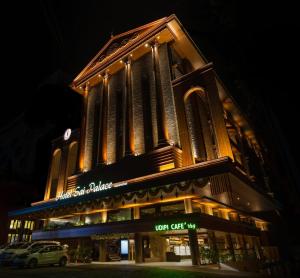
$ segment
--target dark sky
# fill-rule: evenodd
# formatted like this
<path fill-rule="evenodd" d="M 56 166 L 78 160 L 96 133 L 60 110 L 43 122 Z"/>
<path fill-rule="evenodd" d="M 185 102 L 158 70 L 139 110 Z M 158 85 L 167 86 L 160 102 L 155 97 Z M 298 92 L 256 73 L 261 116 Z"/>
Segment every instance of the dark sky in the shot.
<path fill-rule="evenodd" d="M 278 118 L 294 156 L 299 155 L 298 144 L 292 124 L 297 124 L 299 108 L 296 99 L 298 94 L 296 60 L 296 41 L 298 34 L 296 8 L 285 1 L 278 3 L 274 1 L 220 1 L 214 0 L 178 1 L 45 1 L 21 1 L 17 4 L 12 2 L 1 9 L 5 17 L 1 17 L 2 74 L 2 81 L 0 109 L 0 130 L 15 125 L 16 119 L 23 118 L 44 138 L 39 146 L 37 155 L 43 163 L 32 172 L 39 184 L 46 178 L 50 141 L 68 127 L 79 127 L 80 111 L 80 99 L 69 91 L 66 85 L 41 89 L 45 83 L 57 82 L 67 84 L 91 59 L 110 37 L 111 32 L 117 34 L 171 14 L 176 14 L 208 60 L 214 62 L 219 75 L 237 98 L 245 102 L 264 102 L 271 107 Z M 3 131 L 0 136 L 6 136 Z M 25 142 L 27 138 L 20 138 Z"/>

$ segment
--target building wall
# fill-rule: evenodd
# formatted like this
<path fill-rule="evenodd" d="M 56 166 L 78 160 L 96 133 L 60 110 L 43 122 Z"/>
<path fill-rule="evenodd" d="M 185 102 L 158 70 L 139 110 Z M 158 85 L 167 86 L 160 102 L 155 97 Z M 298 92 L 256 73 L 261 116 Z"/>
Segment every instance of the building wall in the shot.
<path fill-rule="evenodd" d="M 130 81 L 126 73 L 126 61 L 122 69 L 112 74 L 108 74 L 107 87 L 102 82 L 87 88 L 86 103 L 86 122 L 81 132 L 84 139 L 80 147 L 83 151 L 83 171 L 89 171 L 98 167 L 100 162 L 98 158 L 100 152 L 104 151 L 104 166 L 122 162 L 125 158 L 126 142 L 129 131 L 126 125 L 127 117 L 126 106 L 129 102 L 128 95 L 130 93 L 130 103 L 132 110 L 132 123 L 133 130 L 129 140 L 133 147 L 133 154 L 138 156 L 150 153 L 158 148 L 159 127 L 158 121 L 165 121 L 161 124 L 165 129 L 167 144 L 181 149 L 182 163 L 176 163 L 175 167 L 184 166 L 226 156 L 238 161 L 236 154 L 230 140 L 230 133 L 224 117 L 225 113 L 218 92 L 215 75 L 212 68 L 193 70 L 190 62 L 186 59 L 181 61 L 179 56 L 170 44 L 159 45 L 158 51 L 159 59 L 159 80 L 156 81 L 153 51 L 148 52 L 136 60 L 132 59 Z M 160 82 L 163 110 L 159 111 L 158 103 L 157 82 Z M 57 194 L 62 192 L 61 188 L 67 189 L 60 184 Z M 61 183 L 67 183 L 68 177 L 63 177 Z M 62 153 L 63 160 L 67 159 L 68 154 Z M 60 167 L 60 176 L 64 170 L 68 167 Z M 246 163 L 246 158 L 243 158 L 241 165 Z M 102 125 L 105 120 L 105 131 Z M 175 82 L 180 78 L 182 82 Z M 243 170 L 247 173 L 246 169 L 246 165 Z M 51 173 L 48 181 L 51 181 Z M 49 198 L 49 191 L 46 196 Z M 127 87 L 129 82 L 131 87 Z M 106 114 L 102 111 L 106 110 Z"/>

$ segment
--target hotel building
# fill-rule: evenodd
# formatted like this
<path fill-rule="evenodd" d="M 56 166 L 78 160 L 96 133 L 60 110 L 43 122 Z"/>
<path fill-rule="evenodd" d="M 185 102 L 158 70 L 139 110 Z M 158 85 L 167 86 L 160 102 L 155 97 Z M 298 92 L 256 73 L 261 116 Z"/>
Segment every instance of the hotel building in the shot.
<path fill-rule="evenodd" d="M 174 14 L 143 26 L 112 37 L 74 80 L 71 85 L 74 92 L 83 95 L 82 124 L 78 130 L 67 129 L 63 136 L 54 140 L 44 199 L 25 209 L 9 212 L 12 220 L 35 222 L 31 240 L 55 239 L 68 244 L 72 248 L 90 247 L 93 251 L 93 260 L 104 261 L 122 259 L 133 260 L 137 263 L 156 261 L 177 261 L 189 258 L 193 265 L 223 262 L 240 264 L 249 260 L 278 259 L 277 249 L 268 239 L 268 228 L 270 224 L 260 214 L 278 209 L 278 205 L 272 196 L 266 173 L 267 168 L 261 143 L 250 123 L 214 71 L 213 64 L 207 61 Z"/>

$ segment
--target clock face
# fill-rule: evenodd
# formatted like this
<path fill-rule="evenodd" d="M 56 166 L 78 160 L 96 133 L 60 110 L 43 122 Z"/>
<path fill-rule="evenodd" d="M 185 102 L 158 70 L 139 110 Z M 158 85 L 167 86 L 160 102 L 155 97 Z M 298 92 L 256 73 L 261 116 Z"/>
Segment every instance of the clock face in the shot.
<path fill-rule="evenodd" d="M 64 140 L 68 140 L 70 137 L 71 133 L 71 129 L 67 129 L 64 134 Z"/>

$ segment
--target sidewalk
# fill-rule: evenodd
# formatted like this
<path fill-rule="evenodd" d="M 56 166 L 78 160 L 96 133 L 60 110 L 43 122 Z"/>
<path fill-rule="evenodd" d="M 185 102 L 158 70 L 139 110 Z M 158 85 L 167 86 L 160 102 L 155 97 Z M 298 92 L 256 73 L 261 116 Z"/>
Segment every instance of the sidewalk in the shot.
<path fill-rule="evenodd" d="M 184 260 L 180 262 L 151 262 L 135 264 L 135 261 L 106 262 L 92 262 L 92 264 L 97 265 L 102 265 L 119 266 L 123 265 L 141 267 L 152 267 L 173 270 L 204 273 L 208 274 L 215 275 L 230 277 L 267 277 L 259 273 L 247 272 L 242 272 L 231 268 L 221 263 L 220 269 L 218 265 L 192 266 L 191 260 Z"/>

